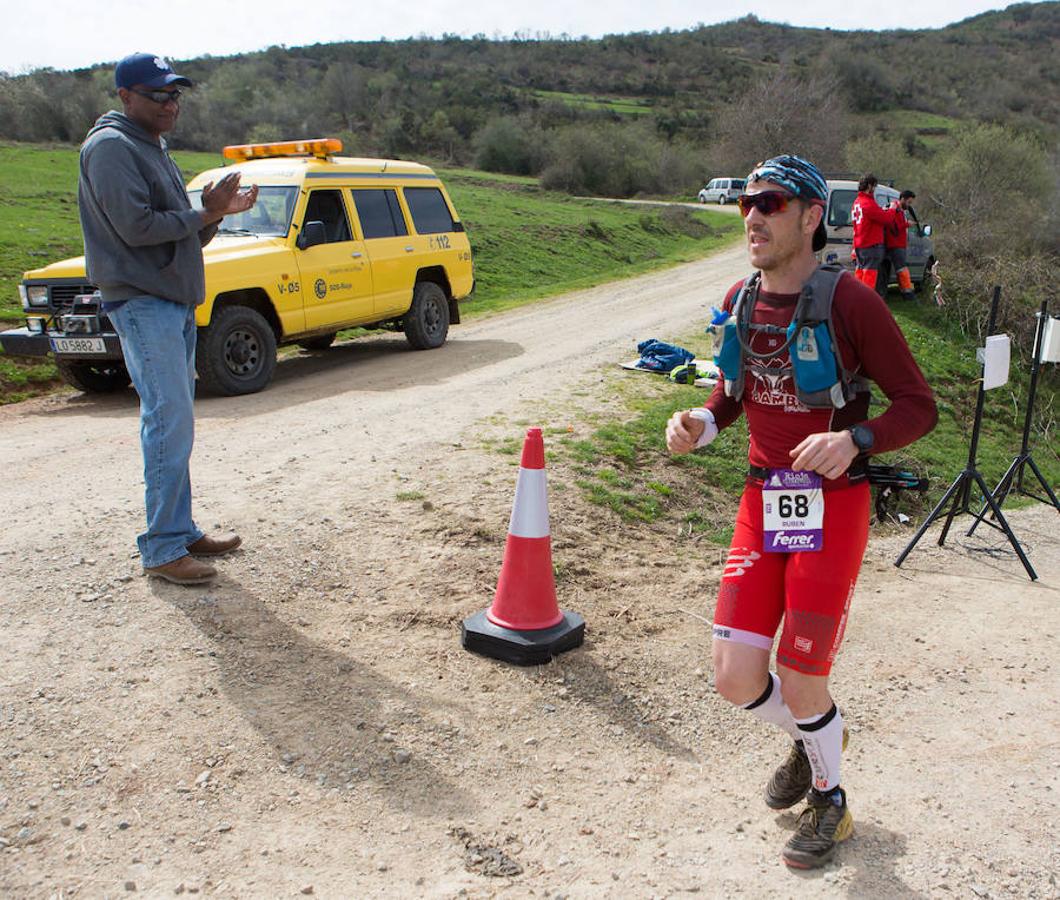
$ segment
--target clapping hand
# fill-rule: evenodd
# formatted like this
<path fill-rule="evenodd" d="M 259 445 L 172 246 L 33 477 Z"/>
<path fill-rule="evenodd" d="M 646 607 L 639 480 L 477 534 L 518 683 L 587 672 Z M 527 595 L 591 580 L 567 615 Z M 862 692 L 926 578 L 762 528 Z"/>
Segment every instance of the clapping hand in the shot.
<path fill-rule="evenodd" d="M 202 205 L 207 222 L 218 221 L 226 215 L 241 213 L 251 208 L 257 200 L 258 186 L 254 185 L 245 189 L 240 190 L 240 173 L 233 172 L 226 175 L 215 185 L 211 182 L 204 186 L 202 193 Z"/>

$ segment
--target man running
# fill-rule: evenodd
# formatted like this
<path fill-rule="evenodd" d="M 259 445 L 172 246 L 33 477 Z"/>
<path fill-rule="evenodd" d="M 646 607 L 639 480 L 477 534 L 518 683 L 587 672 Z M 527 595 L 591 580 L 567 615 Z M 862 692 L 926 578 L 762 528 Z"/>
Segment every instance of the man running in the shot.
<path fill-rule="evenodd" d="M 822 867 L 854 829 L 839 775 L 844 723 L 829 691 L 829 676 L 843 633 L 868 534 L 871 495 L 865 475 L 868 452 L 887 452 L 912 442 L 933 428 L 937 414 L 932 394 L 888 308 L 871 288 L 835 267 L 819 266 L 814 254 L 826 243 L 822 220 L 828 187 L 815 165 L 797 156 L 768 159 L 751 172 L 739 201 L 754 275 L 728 290 L 722 313 L 736 311 L 725 324 L 718 359 L 723 375 L 703 408 L 674 413 L 666 429 L 667 446 L 675 454 L 706 446 L 743 411 L 748 422 L 750 468 L 716 602 L 713 646 L 716 688 L 728 701 L 783 729 L 795 743 L 764 791 L 767 806 L 780 810 L 808 800 L 782 856 L 788 865 L 800 868 Z M 870 420 L 867 378 L 877 382 L 890 406 Z M 775 672 L 770 671 L 771 648 L 783 618 Z"/>

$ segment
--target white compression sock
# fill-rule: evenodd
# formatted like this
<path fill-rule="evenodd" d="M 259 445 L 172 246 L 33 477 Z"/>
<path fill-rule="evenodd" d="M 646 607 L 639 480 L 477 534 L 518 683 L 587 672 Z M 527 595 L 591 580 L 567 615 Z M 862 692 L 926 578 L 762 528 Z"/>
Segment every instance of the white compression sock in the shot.
<path fill-rule="evenodd" d="M 837 708 L 834 704 L 829 711 L 821 715 L 796 720 L 800 737 L 803 742 L 813 774 L 813 788 L 822 793 L 827 793 L 840 784 L 840 764 L 843 734 L 843 720 Z"/>
<path fill-rule="evenodd" d="M 779 677 L 774 672 L 768 672 L 769 680 L 762 695 L 754 701 L 742 707 L 766 722 L 776 725 L 784 730 L 796 741 L 801 740 L 802 736 L 790 710 L 784 702 L 781 692 L 781 685 Z"/>

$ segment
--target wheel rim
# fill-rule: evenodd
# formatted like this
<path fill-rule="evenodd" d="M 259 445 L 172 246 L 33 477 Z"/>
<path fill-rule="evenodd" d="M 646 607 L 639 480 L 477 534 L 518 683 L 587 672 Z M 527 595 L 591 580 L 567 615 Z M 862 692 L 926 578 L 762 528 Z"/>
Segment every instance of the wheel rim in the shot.
<path fill-rule="evenodd" d="M 436 337 L 442 331 L 442 315 L 437 301 L 433 299 L 423 305 L 423 323 L 425 332 L 432 337 Z"/>
<path fill-rule="evenodd" d="M 263 362 L 261 342 L 256 332 L 244 328 L 231 331 L 226 337 L 224 345 L 224 360 L 227 370 L 232 374 L 241 378 L 251 377 L 259 371 Z"/>

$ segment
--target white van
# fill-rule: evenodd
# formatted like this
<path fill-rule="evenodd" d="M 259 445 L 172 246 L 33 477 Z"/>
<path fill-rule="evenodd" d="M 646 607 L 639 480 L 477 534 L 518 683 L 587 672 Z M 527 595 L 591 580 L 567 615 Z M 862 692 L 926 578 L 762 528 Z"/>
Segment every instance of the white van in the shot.
<path fill-rule="evenodd" d="M 730 201 L 735 202 L 745 186 L 745 179 L 739 178 L 714 178 L 698 194 L 699 203 L 715 202 L 722 205 Z"/>
<path fill-rule="evenodd" d="M 817 255 L 820 261 L 826 263 L 839 263 L 852 271 L 855 267 L 852 259 L 853 239 L 853 228 L 851 220 L 851 209 L 858 192 L 858 182 L 851 180 L 832 180 L 827 180 L 828 198 L 825 215 L 827 242 L 825 246 Z M 934 261 L 930 224 L 918 226 L 907 217 L 908 224 L 907 263 L 915 289 L 920 290 L 927 279 Z M 884 209 L 897 200 L 900 192 L 889 186 L 880 184 L 876 188 L 874 194 L 877 203 Z M 889 272 L 889 283 L 894 283 L 895 273 Z"/>

